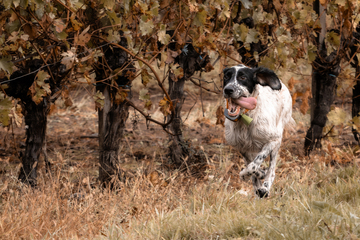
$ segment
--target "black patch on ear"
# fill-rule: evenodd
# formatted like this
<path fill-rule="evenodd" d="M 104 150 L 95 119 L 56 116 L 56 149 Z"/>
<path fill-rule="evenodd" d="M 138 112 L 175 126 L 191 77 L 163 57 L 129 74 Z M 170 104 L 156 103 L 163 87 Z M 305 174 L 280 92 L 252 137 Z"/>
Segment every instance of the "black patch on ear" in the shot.
<path fill-rule="evenodd" d="M 259 67 L 254 69 L 254 78 L 255 82 L 263 86 L 269 86 L 274 90 L 281 90 L 281 83 L 279 79 L 275 73 L 271 70 L 263 67 Z"/>

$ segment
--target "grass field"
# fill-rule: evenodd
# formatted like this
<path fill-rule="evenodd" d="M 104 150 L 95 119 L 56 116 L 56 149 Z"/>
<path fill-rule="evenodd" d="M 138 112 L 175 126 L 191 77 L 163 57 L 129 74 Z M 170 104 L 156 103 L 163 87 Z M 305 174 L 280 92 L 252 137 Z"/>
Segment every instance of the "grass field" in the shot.
<path fill-rule="evenodd" d="M 184 135 L 196 147 L 204 150 L 208 162 L 201 166 L 190 166 L 185 163 L 181 169 L 174 169 L 166 163 L 167 137 L 158 125 L 146 126 L 145 121 L 131 110 L 125 133 L 120 156 L 123 162 L 122 167 L 127 177 L 125 182 L 119 182 L 119 188 L 115 191 L 99 188 L 96 180 L 98 172 L 98 140 L 94 136 L 97 132 L 97 117 L 91 97 L 84 90 L 73 93 L 74 106 L 66 109 L 59 106 L 57 110 L 49 116 L 47 147 L 53 173 L 46 174 L 43 161 L 39 163 L 38 188 L 32 189 L 18 182 L 17 178 L 20 165 L 20 152 L 24 145 L 24 128 L 10 130 L 2 129 L 0 144 L 0 239 L 356 239 L 360 238 L 360 200 L 359 149 L 353 142 L 349 127 L 343 127 L 338 131 L 342 133 L 337 142 L 323 141 L 323 149 L 315 152 L 309 157 L 304 157 L 302 150 L 308 119 L 294 107 L 294 116 L 297 122 L 297 134 L 285 134 L 278 164 L 277 175 L 269 198 L 259 199 L 253 194 L 251 183 L 239 181 L 238 174 L 244 164 L 239 155 L 224 142 L 223 127 L 215 124 L 215 109 L 221 102 L 221 98 L 204 94 L 204 101 L 198 101 L 194 108 L 189 95 L 190 102 L 185 102 L 184 116 L 188 115 L 184 127 Z M 161 115 L 155 108 L 153 115 L 161 119 Z"/>

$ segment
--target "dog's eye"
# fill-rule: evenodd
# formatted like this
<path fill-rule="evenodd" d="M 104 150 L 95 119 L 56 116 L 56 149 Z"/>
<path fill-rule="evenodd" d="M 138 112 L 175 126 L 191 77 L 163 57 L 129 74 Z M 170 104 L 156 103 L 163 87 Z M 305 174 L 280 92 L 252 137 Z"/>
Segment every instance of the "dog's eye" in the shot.
<path fill-rule="evenodd" d="M 246 77 L 244 76 L 239 76 L 238 79 L 241 80 L 246 80 Z"/>

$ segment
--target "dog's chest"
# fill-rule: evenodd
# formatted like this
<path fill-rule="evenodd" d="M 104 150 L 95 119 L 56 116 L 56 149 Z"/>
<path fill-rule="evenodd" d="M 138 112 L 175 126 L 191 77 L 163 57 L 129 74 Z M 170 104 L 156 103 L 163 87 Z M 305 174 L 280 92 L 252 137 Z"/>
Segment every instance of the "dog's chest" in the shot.
<path fill-rule="evenodd" d="M 242 152 L 245 151 L 249 151 L 260 150 L 269 140 L 270 134 L 266 128 L 258 127 L 255 128 L 252 124 L 248 126 L 239 122 L 232 122 L 226 119 L 225 124 L 225 137 L 228 143 L 233 146 L 237 148 Z"/>

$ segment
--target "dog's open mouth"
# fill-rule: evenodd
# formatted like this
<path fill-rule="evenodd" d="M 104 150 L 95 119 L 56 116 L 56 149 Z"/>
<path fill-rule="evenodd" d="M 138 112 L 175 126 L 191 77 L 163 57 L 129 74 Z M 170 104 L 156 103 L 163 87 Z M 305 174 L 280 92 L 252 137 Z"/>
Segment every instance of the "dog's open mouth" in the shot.
<path fill-rule="evenodd" d="M 236 117 L 240 114 L 241 110 L 241 108 L 245 108 L 246 109 L 251 110 L 255 109 L 257 103 L 257 99 L 253 97 L 241 97 L 237 99 L 233 99 L 231 98 L 227 99 L 226 98 L 227 102 L 228 115 L 232 117 Z"/>

